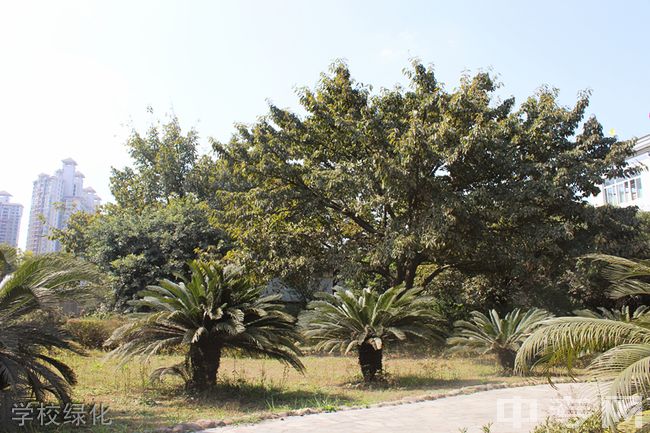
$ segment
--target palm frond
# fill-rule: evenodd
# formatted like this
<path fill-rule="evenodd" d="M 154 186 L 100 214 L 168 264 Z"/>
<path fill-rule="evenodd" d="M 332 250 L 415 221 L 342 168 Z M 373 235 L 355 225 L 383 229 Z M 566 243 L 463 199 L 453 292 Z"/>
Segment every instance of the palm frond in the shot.
<path fill-rule="evenodd" d="M 612 310 L 602 307 L 599 308 L 595 311 L 586 309 L 576 310 L 574 312 L 575 316 L 584 317 L 602 319 L 622 321 L 628 322 L 645 320 L 650 312 L 650 308 L 646 306 L 638 306 L 635 310 L 631 310 L 629 306 L 624 306 L 616 310 Z"/>
<path fill-rule="evenodd" d="M 563 317 L 551 319 L 546 321 L 524 341 L 517 354 L 516 363 L 516 370 L 522 372 L 527 370 L 537 358 L 553 353 L 566 357 L 570 355 L 574 357 L 582 353 L 596 353 L 605 351 L 622 344 L 650 343 L 650 330 L 632 323 L 619 321 L 584 317 Z"/>
<path fill-rule="evenodd" d="M 539 309 L 531 309 L 524 312 L 519 309 L 515 309 L 501 318 L 496 310 L 490 310 L 488 316 L 478 311 L 472 311 L 470 320 L 466 321 L 462 320 L 455 322 L 455 335 L 447 340 L 453 347 L 452 351 L 478 350 L 484 353 L 496 353 L 500 351 L 509 351 L 516 352 L 524 340 L 544 321 L 552 317 L 547 311 Z"/>
<path fill-rule="evenodd" d="M 642 306 L 633 311 L 626 306 L 618 310 L 609 310 L 601 307 L 598 311 L 580 310 L 573 312 L 579 317 L 567 317 L 548 320 L 523 343 L 517 355 L 516 362 L 517 370 L 523 372 L 535 365 L 544 365 L 565 364 L 570 370 L 574 361 L 585 354 L 591 354 L 596 356 L 587 369 L 598 379 L 611 381 L 607 397 L 612 397 L 618 402 L 630 401 L 636 393 L 646 398 L 650 395 L 650 309 L 646 306 Z M 626 296 L 643 295 L 650 295 L 650 260 L 633 260 L 609 255 L 593 254 L 585 257 L 604 264 L 602 275 L 611 282 L 610 296 L 616 299 Z M 610 426 L 615 427 L 620 420 L 629 416 L 623 405 L 614 404 L 603 408 L 604 421 Z"/>
<path fill-rule="evenodd" d="M 0 283 L 0 371 L 0 391 L 4 391 L 14 401 L 29 398 L 35 398 L 42 401 L 51 395 L 61 402 L 70 401 L 71 387 L 76 381 L 73 369 L 49 354 L 53 349 L 82 353 L 79 349 L 60 328 L 42 315 L 36 316 L 70 290 L 78 288 L 80 283 L 100 280 L 99 274 L 93 266 L 68 256 L 54 254 L 27 258 L 15 262 L 11 265 L 13 272 L 5 276 Z M 7 260 L 8 255 L 3 252 L 3 260 Z"/>
<path fill-rule="evenodd" d="M 593 254 L 585 256 L 585 258 L 604 263 L 605 267 L 603 271 L 603 276 L 611 282 L 610 296 L 616 299 L 627 296 L 642 295 L 646 295 L 650 294 L 650 284 L 648 280 L 650 277 L 650 260 L 633 260 L 616 256 L 601 254 Z"/>
<path fill-rule="evenodd" d="M 0 282 L 8 275 L 15 270 L 17 263 L 17 254 L 16 249 L 6 244 L 0 244 Z"/>
<path fill-rule="evenodd" d="M 643 395 L 649 395 L 650 375 L 650 344 L 621 344 L 599 355 L 591 364 L 590 369 L 598 378 L 609 380 L 613 380 L 610 390 L 611 395 L 617 397 L 630 396 L 639 393 Z"/>
<path fill-rule="evenodd" d="M 394 287 L 381 294 L 367 288 L 356 294 L 349 290 L 339 289 L 332 294 L 319 294 L 317 300 L 311 302 L 299 318 L 299 325 L 306 339 L 313 344 L 316 350 L 329 352 L 338 351 L 346 353 L 368 341 L 383 346 L 415 339 L 423 341 L 441 341 L 444 333 L 440 317 L 436 314 L 433 299 L 423 295 L 421 289 L 405 289 L 401 287 Z"/>
<path fill-rule="evenodd" d="M 92 264 L 65 254 L 53 253 L 25 258 L 15 270 L 0 282 L 0 306 L 12 304 L 18 300 L 28 306 L 34 303 L 33 308 L 48 308 L 58 306 L 61 300 L 73 295 L 76 301 L 91 296 L 92 290 L 102 283 L 103 277 L 97 268 Z"/>
<path fill-rule="evenodd" d="M 186 382 L 190 380 L 190 374 L 185 363 L 181 363 L 170 366 L 161 367 L 154 370 L 150 375 L 150 379 L 152 383 L 161 382 L 165 376 L 175 376 L 179 377 Z"/>

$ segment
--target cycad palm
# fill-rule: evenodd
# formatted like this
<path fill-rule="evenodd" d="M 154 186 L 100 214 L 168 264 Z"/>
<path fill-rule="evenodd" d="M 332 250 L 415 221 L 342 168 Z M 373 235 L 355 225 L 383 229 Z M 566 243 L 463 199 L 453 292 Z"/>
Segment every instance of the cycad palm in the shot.
<path fill-rule="evenodd" d="M 301 327 L 306 338 L 315 344 L 315 350 L 349 352 L 353 350 L 357 352 L 360 367 L 365 381 L 374 381 L 383 369 L 383 350 L 388 344 L 405 342 L 414 339 L 424 341 L 441 340 L 442 331 L 439 326 L 440 320 L 436 313 L 432 299 L 423 295 L 420 289 L 406 289 L 399 287 L 394 287 L 381 294 L 367 288 L 357 295 L 348 290 L 339 289 L 333 294 L 321 294 L 318 300 L 311 302 L 300 318 Z"/>
<path fill-rule="evenodd" d="M 58 305 L 61 298 L 73 291 L 76 297 L 84 289 L 79 286 L 79 282 L 100 282 L 100 276 L 93 266 L 65 255 L 50 254 L 16 260 L 15 253 L 3 248 L 2 255 L 3 269 L 12 269 L 10 273 L 0 272 L 0 367 L 0 393 L 8 397 L 10 402 L 31 397 L 42 401 L 49 393 L 61 402 L 68 402 L 70 398 L 70 386 L 76 382 L 74 372 L 65 364 L 52 357 L 49 351 L 54 349 L 78 351 L 57 325 L 46 319 L 44 314 L 50 307 Z"/>
<path fill-rule="evenodd" d="M 293 317 L 284 312 L 278 296 L 261 297 L 261 289 L 253 287 L 238 268 L 222 266 L 216 263 L 195 261 L 190 263 L 191 277 L 178 283 L 163 279 L 159 286 L 151 286 L 139 293 L 141 299 L 131 302 L 135 306 L 153 311 L 118 329 L 106 344 L 119 344 L 112 354 L 125 359 L 140 355 L 149 356 L 171 347 L 185 346 L 187 350 L 184 363 L 155 371 L 154 377 L 170 373 L 183 375 L 189 388 L 201 390 L 215 385 L 221 357 L 224 349 L 236 349 L 246 354 L 269 357 L 287 363 L 302 372 L 303 366 L 298 358 L 300 352 L 297 346 L 299 335 L 295 330 Z"/>
<path fill-rule="evenodd" d="M 597 311 L 594 311 L 586 309 L 574 311 L 574 314 L 579 317 L 584 317 L 619 321 L 630 322 L 640 319 L 650 313 L 650 308 L 647 306 L 640 306 L 633 310 L 631 310 L 629 306 L 624 306 L 620 308 L 611 310 L 603 307 L 598 308 Z"/>
<path fill-rule="evenodd" d="M 518 309 L 511 311 L 501 318 L 496 310 L 492 309 L 487 316 L 479 311 L 472 311 L 470 321 L 461 320 L 455 323 L 455 336 L 449 339 L 448 343 L 455 346 L 453 350 L 458 351 L 462 350 L 477 351 L 494 354 L 504 371 L 513 371 L 517 351 L 522 343 L 535 328 L 539 326 L 542 321 L 552 317 L 550 313 L 540 309 L 531 309 L 525 312 Z"/>
<path fill-rule="evenodd" d="M 526 340 L 517 355 L 516 368 L 521 371 L 526 371 L 537 360 L 556 362 L 560 361 L 569 362 L 582 354 L 598 354 L 588 367 L 597 378 L 612 379 L 609 393 L 611 397 L 624 398 L 640 393 L 646 397 L 650 396 L 650 322 L 647 315 L 642 315 L 630 321 L 611 320 L 613 318 L 565 317 L 549 320 Z M 650 261 L 634 261 L 618 257 L 602 255 L 592 255 L 592 259 L 607 262 L 606 276 L 612 283 L 611 297 L 618 298 L 630 295 L 650 295 L 650 285 L 646 281 L 650 276 Z"/>

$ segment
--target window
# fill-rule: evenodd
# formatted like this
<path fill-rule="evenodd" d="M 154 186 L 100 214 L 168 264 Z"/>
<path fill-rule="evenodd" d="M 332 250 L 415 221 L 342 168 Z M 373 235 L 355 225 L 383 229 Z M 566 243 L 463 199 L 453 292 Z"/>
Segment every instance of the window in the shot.
<path fill-rule="evenodd" d="M 625 201 L 624 186 L 624 182 L 623 182 L 616 185 L 617 186 L 617 190 L 618 202 L 620 203 L 624 203 Z"/>
<path fill-rule="evenodd" d="M 606 182 L 605 191 L 605 200 L 607 204 L 612 204 L 614 205 L 627 203 L 638 199 L 642 197 L 642 192 L 641 177 L 630 179 L 619 179 Z"/>

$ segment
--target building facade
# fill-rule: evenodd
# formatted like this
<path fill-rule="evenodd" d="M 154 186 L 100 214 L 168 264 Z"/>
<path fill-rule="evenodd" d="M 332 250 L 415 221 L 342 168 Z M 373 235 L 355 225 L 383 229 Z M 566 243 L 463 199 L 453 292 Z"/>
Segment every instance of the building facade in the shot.
<path fill-rule="evenodd" d="M 650 211 L 650 134 L 638 139 L 634 149 L 634 156 L 628 159 L 629 164 L 633 167 L 638 167 L 640 170 L 638 174 L 626 178 L 608 179 L 601 188 L 601 192 L 592 199 L 592 203 L 597 206 L 608 204 L 621 207 L 636 206 L 643 211 Z"/>
<path fill-rule="evenodd" d="M 10 202 L 11 194 L 5 191 L 0 191 L 0 244 L 7 244 L 13 247 L 17 247 L 21 218 L 22 218 L 23 206 L 20 204 Z"/>
<path fill-rule="evenodd" d="M 57 170 L 54 175 L 40 174 L 34 183 L 28 229 L 26 249 L 37 254 L 60 251 L 61 247 L 58 241 L 49 239 L 54 229 L 64 229 L 70 215 L 78 211 L 89 212 L 94 212 L 96 208 L 101 202 L 94 189 L 83 186 L 84 175 L 76 170 L 77 163 L 69 158 L 62 161 L 63 165 L 61 169 Z"/>

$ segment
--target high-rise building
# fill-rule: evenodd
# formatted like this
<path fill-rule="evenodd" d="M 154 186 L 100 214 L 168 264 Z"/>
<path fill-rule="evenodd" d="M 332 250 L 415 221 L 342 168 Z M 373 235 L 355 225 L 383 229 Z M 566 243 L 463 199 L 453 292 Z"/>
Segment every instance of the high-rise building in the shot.
<path fill-rule="evenodd" d="M 40 174 L 34 183 L 33 188 L 31 208 L 29 219 L 27 242 L 26 249 L 37 254 L 59 251 L 61 248 L 58 241 L 49 239 L 53 229 L 63 229 L 72 213 L 79 211 L 88 212 L 93 212 L 100 203 L 100 199 L 92 188 L 83 188 L 84 175 L 76 170 L 77 163 L 69 158 L 62 161 L 64 166 L 56 171 L 54 175 Z"/>
<path fill-rule="evenodd" d="M 7 244 L 13 247 L 17 246 L 18 235 L 19 231 L 23 208 L 22 204 L 10 203 L 11 194 L 5 191 L 0 191 L 0 244 Z"/>

